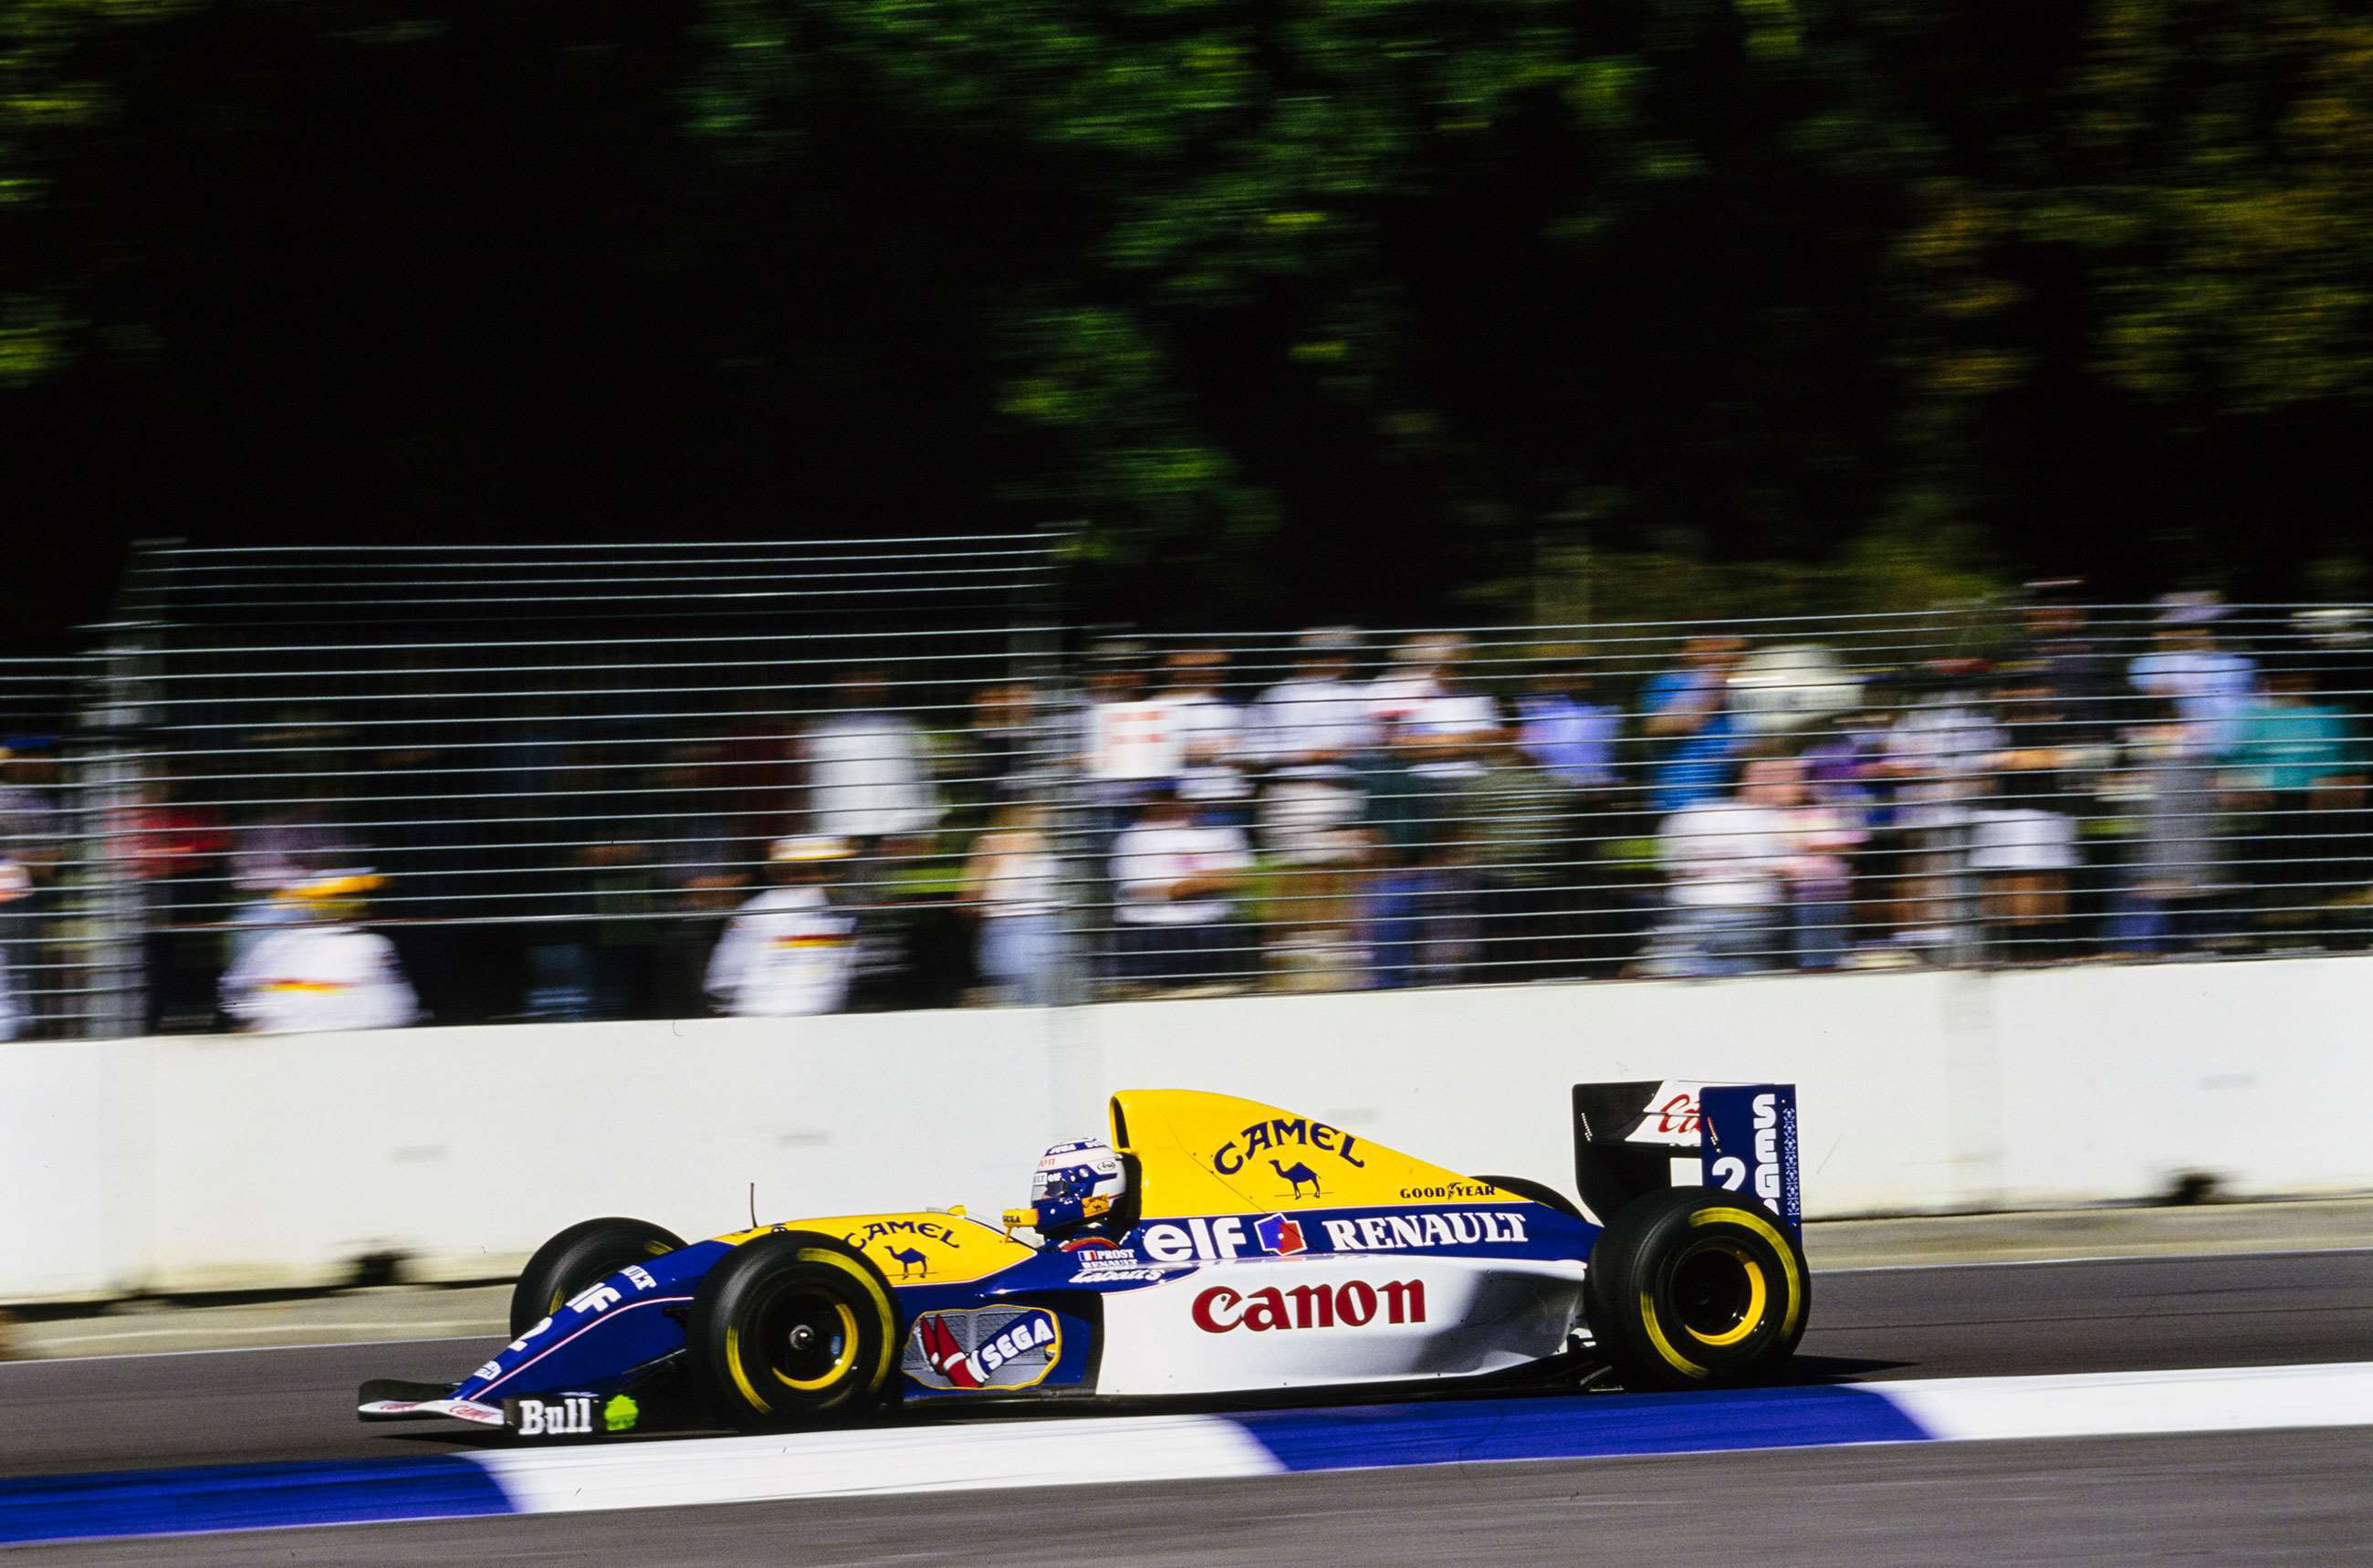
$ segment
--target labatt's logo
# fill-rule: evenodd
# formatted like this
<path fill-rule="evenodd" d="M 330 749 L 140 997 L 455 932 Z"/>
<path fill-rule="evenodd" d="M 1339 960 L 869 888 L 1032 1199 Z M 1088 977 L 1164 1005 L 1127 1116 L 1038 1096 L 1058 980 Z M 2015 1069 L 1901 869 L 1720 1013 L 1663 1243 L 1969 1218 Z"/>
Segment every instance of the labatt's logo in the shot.
<path fill-rule="evenodd" d="M 1252 1123 L 1218 1148 L 1213 1156 L 1213 1169 L 1222 1176 L 1236 1176 L 1257 1160 L 1285 1150 L 1290 1146 L 1315 1149 L 1332 1154 L 1355 1168 L 1365 1169 L 1365 1162 L 1354 1153 L 1357 1138 L 1328 1124 L 1300 1117 L 1278 1117 Z M 1306 1186 L 1314 1195 L 1324 1196 L 1319 1175 L 1297 1156 L 1291 1164 L 1279 1158 L 1268 1158 L 1280 1176 L 1292 1183 L 1297 1197 Z"/>
<path fill-rule="evenodd" d="M 1703 1122 L 1697 1084 L 1675 1081 L 1666 1081 L 1658 1084 L 1642 1112 L 1642 1122 L 1625 1138 L 1627 1142 L 1647 1142 L 1695 1148 L 1701 1143 Z"/>

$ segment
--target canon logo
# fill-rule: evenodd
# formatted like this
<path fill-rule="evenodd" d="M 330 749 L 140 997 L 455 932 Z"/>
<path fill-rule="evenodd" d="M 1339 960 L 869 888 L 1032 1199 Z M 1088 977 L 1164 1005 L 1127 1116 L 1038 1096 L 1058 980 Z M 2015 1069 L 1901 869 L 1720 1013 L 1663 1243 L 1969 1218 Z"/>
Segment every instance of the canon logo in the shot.
<path fill-rule="evenodd" d="M 1288 1290 L 1267 1287 L 1245 1293 L 1225 1286 L 1209 1288 L 1195 1298 L 1190 1310 L 1196 1326 L 1206 1333 L 1224 1333 L 1241 1328 L 1253 1331 L 1364 1327 L 1376 1320 L 1380 1311 L 1386 1325 L 1426 1322 L 1425 1285 L 1422 1281 L 1395 1281 L 1377 1286 L 1354 1279 L 1335 1286 L 1323 1283 L 1298 1286 Z"/>

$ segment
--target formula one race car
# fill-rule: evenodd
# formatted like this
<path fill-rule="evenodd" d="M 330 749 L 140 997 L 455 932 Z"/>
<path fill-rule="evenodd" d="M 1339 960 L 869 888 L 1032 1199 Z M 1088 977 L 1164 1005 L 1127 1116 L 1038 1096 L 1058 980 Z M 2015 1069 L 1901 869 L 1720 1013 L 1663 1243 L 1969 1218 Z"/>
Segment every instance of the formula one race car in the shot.
<path fill-rule="evenodd" d="M 1002 1229 L 953 1209 L 786 1222 L 690 1244 L 638 1220 L 597 1219 L 563 1231 L 532 1257 L 513 1293 L 510 1344 L 455 1385 L 367 1382 L 359 1393 L 365 1421 L 446 1417 L 528 1436 L 567 1437 L 671 1425 L 773 1429 L 847 1423 L 900 1399 L 1201 1396 L 1448 1380 L 1573 1378 L 1604 1367 L 1631 1388 L 1733 1385 L 1768 1378 L 1788 1359 L 1805 1328 L 1810 1283 L 1800 1243 L 1796 1112 L 1791 1085 L 1581 1084 L 1573 1092 L 1577 1182 L 1585 1209 L 1549 1188 L 1513 1177 L 1463 1175 L 1409 1157 L 1324 1122 L 1222 1094 L 1175 1090 L 1122 1092 L 1109 1102 L 1110 1139 L 1057 1148 L 1101 1150 L 1116 1197 L 1086 1197 L 1042 1176 L 1038 1208 L 1007 1211 Z M 1052 1231 L 1057 1200 L 1093 1217 L 1094 1235 L 1034 1246 L 1013 1233 Z"/>

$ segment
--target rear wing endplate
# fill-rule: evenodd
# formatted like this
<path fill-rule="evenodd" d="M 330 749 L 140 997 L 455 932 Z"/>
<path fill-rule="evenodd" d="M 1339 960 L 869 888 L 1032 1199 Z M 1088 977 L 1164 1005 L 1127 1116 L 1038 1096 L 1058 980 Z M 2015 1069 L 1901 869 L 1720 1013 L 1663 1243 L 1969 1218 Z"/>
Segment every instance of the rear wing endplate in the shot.
<path fill-rule="evenodd" d="M 1794 1235 L 1801 1235 L 1802 1200 L 1795 1086 L 1777 1083 L 1723 1084 L 1670 1080 L 1575 1084 L 1572 1091 L 1576 1182 L 1583 1202 L 1603 1224 L 1632 1200 L 1647 1193 L 1678 1186 L 1699 1185 L 1742 1193 L 1760 1200 Z"/>

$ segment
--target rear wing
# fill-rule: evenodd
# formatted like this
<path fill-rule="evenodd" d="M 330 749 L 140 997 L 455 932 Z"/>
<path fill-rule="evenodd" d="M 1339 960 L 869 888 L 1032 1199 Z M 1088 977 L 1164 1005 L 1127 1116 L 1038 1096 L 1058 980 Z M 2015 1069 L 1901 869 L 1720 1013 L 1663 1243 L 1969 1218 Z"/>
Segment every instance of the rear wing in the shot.
<path fill-rule="evenodd" d="M 1673 1187 L 1699 1185 L 1743 1193 L 1761 1200 L 1793 1235 L 1801 1235 L 1801 1180 L 1795 1087 L 1792 1084 L 1718 1084 L 1684 1081 L 1642 1081 L 1575 1084 L 1572 1091 L 1576 1182 L 1583 1202 L 1603 1224 L 1638 1196 Z"/>

